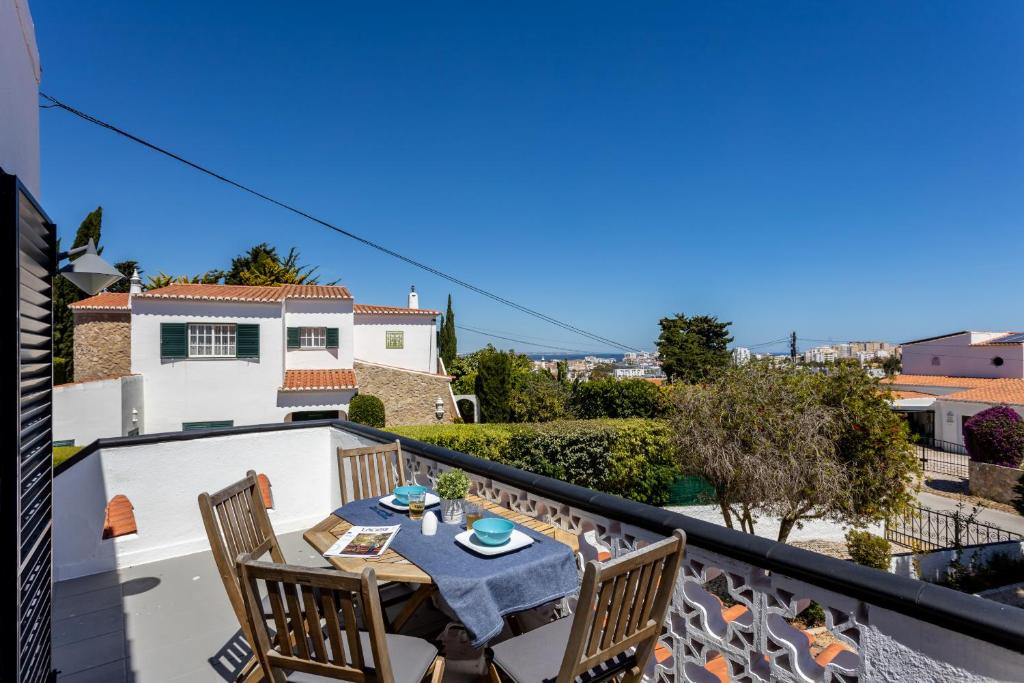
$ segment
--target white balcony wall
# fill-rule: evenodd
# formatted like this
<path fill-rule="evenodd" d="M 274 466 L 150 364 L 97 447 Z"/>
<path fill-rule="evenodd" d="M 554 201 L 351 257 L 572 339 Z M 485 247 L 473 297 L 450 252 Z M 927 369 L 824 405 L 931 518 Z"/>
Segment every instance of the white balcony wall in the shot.
<path fill-rule="evenodd" d="M 383 315 L 356 314 L 354 327 L 356 352 L 354 357 L 358 360 L 411 370 L 433 373 L 437 372 L 436 318 L 430 314 L 416 315 L 405 314 Z M 400 331 L 404 333 L 404 349 L 388 349 L 386 345 L 386 333 L 390 331 Z"/>
<path fill-rule="evenodd" d="M 285 369 L 315 369 L 352 368 L 354 353 L 353 318 L 353 304 L 351 300 L 314 300 L 288 299 L 285 305 L 285 327 L 314 327 L 335 328 L 339 329 L 339 349 L 286 349 Z M 281 329 L 280 334 L 286 334 L 285 330 Z"/>
<path fill-rule="evenodd" d="M 249 469 L 265 474 L 271 482 L 274 504 L 269 516 L 277 534 L 307 530 L 341 505 L 335 454 L 338 447 L 356 447 L 369 444 L 361 437 L 325 426 L 236 435 L 227 435 L 98 450 L 54 478 L 54 570 L 57 581 L 209 550 L 197 502 L 198 493 L 216 491 L 244 477 Z M 133 505 L 138 534 L 102 540 L 105 508 L 111 497 L 125 494 Z"/>

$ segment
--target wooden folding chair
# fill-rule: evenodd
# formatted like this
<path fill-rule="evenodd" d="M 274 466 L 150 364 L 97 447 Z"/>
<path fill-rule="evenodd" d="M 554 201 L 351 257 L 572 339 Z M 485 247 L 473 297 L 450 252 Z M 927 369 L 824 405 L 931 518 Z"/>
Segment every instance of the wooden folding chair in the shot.
<path fill-rule="evenodd" d="M 249 628 L 234 559 L 241 552 L 257 558 L 269 555 L 274 562 L 284 563 L 285 559 L 272 526 L 260 492 L 256 473 L 250 469 L 245 478 L 214 493 L 199 493 L 198 503 L 213 556 L 230 603 L 249 646 L 256 653 L 255 641 Z M 249 683 L 262 680 L 262 673 L 255 655 L 243 668 L 238 678 Z"/>
<path fill-rule="evenodd" d="M 342 503 L 345 504 L 357 500 L 388 495 L 397 486 L 406 484 L 400 441 L 392 443 L 349 449 L 339 448 L 337 452 L 338 466 Z"/>
<path fill-rule="evenodd" d="M 243 554 L 237 559 L 247 618 L 257 643 L 256 653 L 267 680 L 276 682 L 295 681 L 310 683 L 327 679 L 384 683 L 419 683 L 429 675 L 432 683 L 440 683 L 446 662 L 427 640 L 385 633 L 383 616 L 373 569 L 367 566 L 359 577 L 332 571 L 255 561 Z M 265 591 L 272 607 L 269 616 L 264 612 L 259 596 Z M 358 631 L 356 610 L 359 605 L 368 630 Z"/>
<path fill-rule="evenodd" d="M 573 616 L 558 620 L 494 646 L 490 651 L 490 676 L 492 682 L 501 683 L 502 675 L 518 683 L 571 683 L 579 677 L 587 681 L 620 679 L 625 683 L 638 683 L 660 637 L 685 547 L 685 533 L 677 529 L 671 537 L 619 558 L 603 563 L 593 560 L 587 563 L 576 609 Z"/>

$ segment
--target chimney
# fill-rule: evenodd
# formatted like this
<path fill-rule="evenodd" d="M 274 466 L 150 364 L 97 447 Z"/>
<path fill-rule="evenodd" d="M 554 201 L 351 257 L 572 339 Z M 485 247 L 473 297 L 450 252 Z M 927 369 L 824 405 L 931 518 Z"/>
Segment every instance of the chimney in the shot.
<path fill-rule="evenodd" d="M 408 295 L 408 309 L 418 309 L 418 295 L 415 289 L 415 285 L 412 285 L 410 291 Z"/>
<path fill-rule="evenodd" d="M 129 294 L 140 294 L 142 291 L 142 284 L 140 276 L 136 267 L 130 279 L 130 285 Z"/>

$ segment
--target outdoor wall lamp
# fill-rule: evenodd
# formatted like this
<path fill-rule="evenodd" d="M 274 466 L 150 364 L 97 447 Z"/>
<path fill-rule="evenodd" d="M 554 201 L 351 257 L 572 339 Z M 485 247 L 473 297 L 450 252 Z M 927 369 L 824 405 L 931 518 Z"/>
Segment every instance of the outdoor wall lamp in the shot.
<path fill-rule="evenodd" d="M 444 404 L 442 398 L 438 397 L 435 402 L 435 415 L 438 420 L 442 420 L 445 412 L 444 408 Z"/>
<path fill-rule="evenodd" d="M 103 289 L 123 278 L 122 274 L 98 255 L 94 242 L 91 238 L 86 246 L 80 247 L 58 254 L 58 263 L 62 260 L 78 256 L 73 261 L 59 269 L 59 273 L 71 282 L 77 287 L 90 295 L 94 295 Z"/>

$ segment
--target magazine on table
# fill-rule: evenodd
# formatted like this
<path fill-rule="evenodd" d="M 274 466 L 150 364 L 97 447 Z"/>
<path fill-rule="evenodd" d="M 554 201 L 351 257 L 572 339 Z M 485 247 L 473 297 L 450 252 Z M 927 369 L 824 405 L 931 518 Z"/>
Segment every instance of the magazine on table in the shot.
<path fill-rule="evenodd" d="M 385 552 L 400 529 L 399 525 L 391 526 L 354 526 L 340 537 L 328 550 L 324 552 L 324 556 L 367 558 L 379 557 Z"/>

